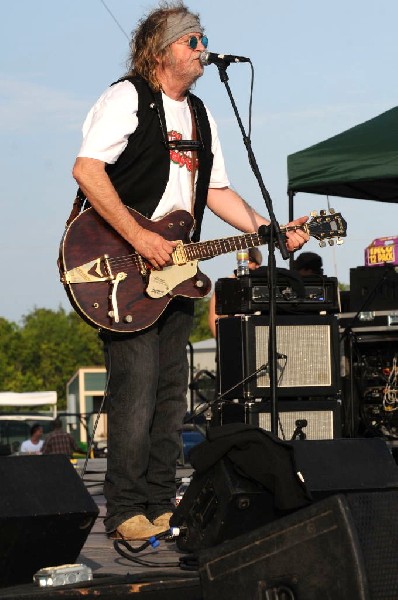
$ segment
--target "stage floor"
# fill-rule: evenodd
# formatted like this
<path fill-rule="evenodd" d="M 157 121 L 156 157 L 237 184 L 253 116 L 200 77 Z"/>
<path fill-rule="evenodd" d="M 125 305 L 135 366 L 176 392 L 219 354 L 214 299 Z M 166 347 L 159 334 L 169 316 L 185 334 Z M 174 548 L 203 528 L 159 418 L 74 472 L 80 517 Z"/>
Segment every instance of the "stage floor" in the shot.
<path fill-rule="evenodd" d="M 105 471 L 105 459 L 94 459 L 89 461 L 84 481 L 88 490 L 99 507 L 100 513 L 77 561 L 85 564 L 90 567 L 96 575 L 116 575 L 135 574 L 154 569 L 167 569 L 167 572 L 173 571 L 180 575 L 179 558 L 183 555 L 176 547 L 175 542 L 167 542 L 161 539 L 159 548 L 149 548 L 133 556 L 136 560 L 135 563 L 121 556 L 114 548 L 114 540 L 108 538 L 105 532 L 103 522 L 106 509 L 102 488 Z M 177 482 L 183 477 L 190 476 L 193 468 L 183 467 L 177 467 Z M 143 543 L 137 542 L 131 542 L 132 547 L 138 547 Z"/>
<path fill-rule="evenodd" d="M 103 488 L 107 459 L 90 459 L 83 480 L 87 490 L 99 508 L 99 514 L 75 562 L 92 568 L 93 582 L 72 584 L 55 588 L 40 588 L 32 583 L 0 588 L 0 600 L 25 600 L 93 598 L 115 599 L 141 596 L 146 600 L 217 600 L 227 597 L 243 599 L 258 597 L 247 592 L 250 586 L 263 585 L 265 563 L 267 585 L 283 584 L 297 591 L 297 595 L 271 596 L 275 598 L 297 598 L 301 600 L 318 600 L 325 597 L 335 600 L 382 598 L 388 600 L 397 600 L 398 578 L 395 558 L 398 545 L 398 517 L 394 508 L 398 500 L 398 469 L 388 444 L 379 438 L 334 440 L 295 442 L 295 458 L 316 501 L 309 506 L 294 512 L 263 527 L 251 527 L 247 534 L 200 553 L 201 567 L 200 576 L 193 556 L 182 553 L 174 541 L 161 540 L 158 548 L 148 548 L 125 557 L 119 554 L 104 530 L 105 503 Z M 221 594 L 212 570 L 219 563 L 228 575 L 221 582 L 229 587 L 228 595 Z M 192 474 L 192 468 L 186 465 L 177 469 L 177 481 Z M 81 459 L 75 467 L 80 470 L 85 462 Z M 185 568 L 184 557 L 192 567 L 191 571 Z M 28 551 L 35 552 L 34 543 Z M 349 555 L 353 562 L 346 562 Z M 233 563 L 227 562 L 235 556 Z"/>

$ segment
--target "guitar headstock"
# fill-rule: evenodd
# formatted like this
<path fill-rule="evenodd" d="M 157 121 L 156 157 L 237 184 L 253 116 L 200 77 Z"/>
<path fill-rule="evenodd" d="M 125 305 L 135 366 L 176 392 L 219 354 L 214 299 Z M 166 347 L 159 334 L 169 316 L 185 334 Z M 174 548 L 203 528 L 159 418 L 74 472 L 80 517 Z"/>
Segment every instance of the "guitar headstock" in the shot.
<path fill-rule="evenodd" d="M 340 213 L 336 213 L 334 209 L 330 209 L 329 214 L 325 210 L 321 210 L 319 216 L 316 211 L 311 212 L 311 220 L 307 223 L 308 233 L 320 241 L 320 246 L 326 246 L 326 239 L 330 245 L 334 245 L 335 238 L 337 244 L 342 244 L 343 242 L 342 238 L 347 236 L 347 223 Z"/>

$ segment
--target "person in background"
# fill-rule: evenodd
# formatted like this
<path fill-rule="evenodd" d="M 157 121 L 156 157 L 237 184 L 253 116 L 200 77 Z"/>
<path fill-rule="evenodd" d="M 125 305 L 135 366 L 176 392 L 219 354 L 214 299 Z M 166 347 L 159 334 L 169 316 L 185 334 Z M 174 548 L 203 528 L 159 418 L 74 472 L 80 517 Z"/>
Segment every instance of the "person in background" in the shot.
<path fill-rule="evenodd" d="M 30 432 L 30 439 L 26 440 L 21 444 L 20 451 L 21 453 L 40 454 L 44 443 L 44 440 L 41 439 L 43 435 L 43 428 L 38 422 L 32 425 Z"/>
<path fill-rule="evenodd" d="M 318 275 L 323 276 L 323 262 L 321 256 L 315 253 L 311 252 L 303 252 L 294 260 L 293 264 L 293 268 L 300 276 L 304 277 L 314 275 Z"/>
<path fill-rule="evenodd" d="M 227 223 L 244 232 L 257 232 L 260 226 L 270 223 L 245 202 L 229 185 L 215 122 L 204 102 L 189 91 L 205 69 L 200 58 L 209 43 L 199 18 L 180 1 L 161 3 L 140 20 L 133 34 L 127 75 L 108 88 L 90 111 L 83 126 L 83 140 L 72 174 L 90 205 L 110 227 L 142 257 L 142 265 L 158 271 L 173 264 L 173 253 L 178 242 L 164 233 L 173 227 L 173 212 L 182 209 L 194 218 L 194 228 L 190 233 L 190 241 L 199 242 L 203 215 L 206 207 Z M 187 404 L 186 398 L 189 372 L 186 348 L 193 324 L 194 299 L 177 295 L 149 327 L 123 335 L 109 330 L 102 333 L 109 385 L 108 440 L 107 470 L 104 487 L 107 509 L 104 524 L 108 536 L 133 540 L 147 539 L 168 529 L 176 492 L 176 467 L 181 448 L 180 435 Z M 310 238 L 302 227 L 309 217 L 304 216 L 292 222 L 299 228 L 286 234 L 286 244 L 289 251 L 298 250 Z"/>
<path fill-rule="evenodd" d="M 217 319 L 221 317 L 227 315 L 219 315 L 215 312 L 216 306 L 216 296 L 214 291 L 209 301 L 208 312 L 208 324 L 213 337 L 216 337 L 216 323 Z M 249 248 L 249 269 L 252 271 L 257 269 L 261 266 L 262 262 L 262 254 L 258 248 Z M 234 273 L 231 277 L 235 277 Z"/>
<path fill-rule="evenodd" d="M 53 423 L 53 430 L 47 437 L 42 448 L 42 454 L 64 454 L 71 458 L 74 452 L 80 452 L 80 451 L 72 435 L 63 431 L 62 422 L 60 418 L 56 418 Z"/>

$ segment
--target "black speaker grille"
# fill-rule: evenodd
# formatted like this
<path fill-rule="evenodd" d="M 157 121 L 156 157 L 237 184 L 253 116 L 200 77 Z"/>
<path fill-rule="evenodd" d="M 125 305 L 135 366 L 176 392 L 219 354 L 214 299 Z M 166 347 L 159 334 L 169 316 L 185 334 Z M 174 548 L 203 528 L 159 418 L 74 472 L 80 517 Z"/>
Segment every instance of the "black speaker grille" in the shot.
<path fill-rule="evenodd" d="M 294 513 L 216 547 L 204 550 L 199 556 L 200 562 L 199 571 L 201 579 L 204 600 L 268 598 L 307 600 L 370 600 L 363 559 L 347 503 L 343 496 L 336 495 Z"/>
<path fill-rule="evenodd" d="M 347 494 L 347 497 L 362 549 L 367 577 L 372 599 L 383 600 L 396 600 L 398 596 L 398 570 L 396 565 L 397 561 L 398 537 L 398 490 L 379 491 Z"/>

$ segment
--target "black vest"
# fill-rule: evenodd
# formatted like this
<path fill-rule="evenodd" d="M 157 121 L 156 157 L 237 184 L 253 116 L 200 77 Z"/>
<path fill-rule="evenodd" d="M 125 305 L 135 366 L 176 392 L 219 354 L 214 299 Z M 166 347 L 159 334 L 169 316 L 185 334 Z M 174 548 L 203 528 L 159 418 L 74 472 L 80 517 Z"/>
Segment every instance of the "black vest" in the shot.
<path fill-rule="evenodd" d="M 169 178 L 170 162 L 170 155 L 169 150 L 165 145 L 160 118 L 165 132 L 166 128 L 163 104 L 161 98 L 161 94 L 153 92 L 145 81 L 139 76 L 125 78 L 136 87 L 138 95 L 138 126 L 129 138 L 125 149 L 118 159 L 115 164 L 107 164 L 106 170 L 123 203 L 137 211 L 148 218 L 152 216 L 165 190 Z M 197 123 L 200 130 L 204 148 L 198 151 L 199 164 L 194 211 L 194 216 L 196 225 L 192 240 L 199 241 L 201 225 L 206 204 L 213 159 L 211 148 L 211 130 L 206 111 L 202 101 L 192 93 L 188 95 L 197 117 Z"/>

